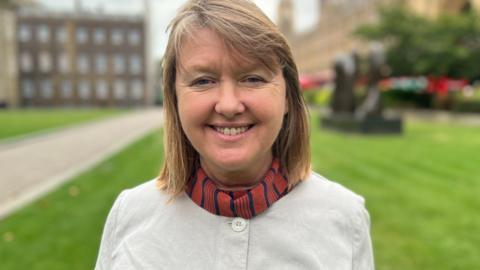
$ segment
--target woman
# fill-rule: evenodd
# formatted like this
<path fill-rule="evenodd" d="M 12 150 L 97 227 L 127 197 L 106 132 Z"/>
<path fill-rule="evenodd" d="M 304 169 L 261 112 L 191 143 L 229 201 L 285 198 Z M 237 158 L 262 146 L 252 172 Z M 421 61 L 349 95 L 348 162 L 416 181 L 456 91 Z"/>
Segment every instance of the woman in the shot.
<path fill-rule="evenodd" d="M 113 206 L 106 223 L 96 269 L 373 269 L 368 215 L 363 204 L 363 199 L 344 188 L 310 171 L 309 137 L 307 111 L 299 89 L 297 70 L 288 44 L 272 22 L 252 3 L 246 0 L 191 0 L 183 6 L 170 25 L 170 35 L 164 59 L 165 160 L 161 174 L 157 179 L 121 193 Z"/>

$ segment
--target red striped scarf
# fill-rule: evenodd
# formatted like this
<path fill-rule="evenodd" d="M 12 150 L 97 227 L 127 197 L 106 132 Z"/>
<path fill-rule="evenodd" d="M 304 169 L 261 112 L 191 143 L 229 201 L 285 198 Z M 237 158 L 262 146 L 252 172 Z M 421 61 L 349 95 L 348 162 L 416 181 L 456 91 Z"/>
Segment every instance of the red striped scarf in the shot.
<path fill-rule="evenodd" d="M 224 191 L 217 187 L 214 181 L 209 178 L 200 166 L 194 176 L 188 183 L 186 191 L 189 196 L 197 205 L 214 214 L 222 216 L 233 217 L 240 217 L 248 219 L 252 218 L 266 210 L 270 206 L 289 192 L 288 187 L 288 181 L 286 177 L 282 172 L 278 159 L 274 159 L 271 167 L 259 183 L 249 190 L 235 191 Z"/>

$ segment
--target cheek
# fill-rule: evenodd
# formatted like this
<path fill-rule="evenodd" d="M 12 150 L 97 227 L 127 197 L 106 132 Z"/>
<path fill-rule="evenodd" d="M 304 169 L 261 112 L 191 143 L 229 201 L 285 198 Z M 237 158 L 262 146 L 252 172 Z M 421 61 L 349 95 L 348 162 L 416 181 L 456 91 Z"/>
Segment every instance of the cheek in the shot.
<path fill-rule="evenodd" d="M 204 99 L 192 94 L 184 94 L 178 96 L 178 108 L 180 120 L 183 128 L 186 132 L 195 126 L 202 125 L 208 116 L 208 112 L 210 111 L 208 102 Z"/>
<path fill-rule="evenodd" d="M 286 112 L 287 107 L 285 97 L 281 95 L 266 95 L 264 96 L 258 96 L 249 100 L 249 104 L 250 104 L 249 108 L 254 111 L 254 114 L 258 117 L 263 119 L 260 120 L 265 120 L 277 122 L 274 120 L 281 121 Z"/>
<path fill-rule="evenodd" d="M 192 121 L 192 113 L 191 106 L 189 106 L 189 97 L 183 94 L 177 92 L 177 96 L 178 104 L 177 103 L 178 108 L 178 112 L 180 120 L 182 127 L 186 133 L 188 133 L 187 131 L 189 126 Z"/>

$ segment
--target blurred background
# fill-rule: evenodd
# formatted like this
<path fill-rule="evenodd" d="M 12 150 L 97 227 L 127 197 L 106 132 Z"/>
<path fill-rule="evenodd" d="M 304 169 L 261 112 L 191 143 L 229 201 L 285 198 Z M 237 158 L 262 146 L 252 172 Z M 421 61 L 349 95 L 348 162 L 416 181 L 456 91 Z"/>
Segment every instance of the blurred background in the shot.
<path fill-rule="evenodd" d="M 291 45 L 299 70 L 300 84 L 310 110 L 313 169 L 364 196 L 371 216 L 376 269 L 477 269 L 480 264 L 480 237 L 476 232 L 480 227 L 480 156 L 480 7 L 480 0 L 255 0 L 256 4 L 276 23 Z M 184 1 L 162 0 L 127 1 L 123 0 L 0 0 L 0 269 L 93 269 L 104 222 L 109 209 L 120 191 L 155 177 L 163 160 L 161 123 L 162 113 L 161 61 L 166 44 L 166 27 Z"/>

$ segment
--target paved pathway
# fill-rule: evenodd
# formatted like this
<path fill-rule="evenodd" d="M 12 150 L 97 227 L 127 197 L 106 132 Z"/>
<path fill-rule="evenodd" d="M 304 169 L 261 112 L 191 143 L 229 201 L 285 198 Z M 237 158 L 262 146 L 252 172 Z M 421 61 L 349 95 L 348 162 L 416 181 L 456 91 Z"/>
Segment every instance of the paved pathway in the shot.
<path fill-rule="evenodd" d="M 428 121 L 432 122 L 449 123 L 458 123 L 466 125 L 476 126 L 480 126 L 480 113 L 458 113 L 445 111 L 423 110 L 406 110 L 402 113 L 407 119 Z"/>
<path fill-rule="evenodd" d="M 79 173 L 93 166 L 121 149 L 125 146 L 152 130 L 161 126 L 162 120 L 162 109 L 149 109 L 136 111 L 124 115 L 96 121 L 69 128 L 55 132 L 32 137 L 27 139 L 0 144 L 0 219 L 63 183 Z"/>
<path fill-rule="evenodd" d="M 405 109 L 401 110 L 388 110 L 384 113 L 387 115 L 395 115 L 404 117 L 404 120 L 419 120 L 428 122 L 441 123 L 454 123 L 472 126 L 480 126 L 480 113 L 459 113 L 447 111 L 432 110 L 410 109 Z M 309 108 L 310 113 L 315 114 L 324 114 L 328 112 L 328 109 L 319 107 L 311 106 Z"/>

